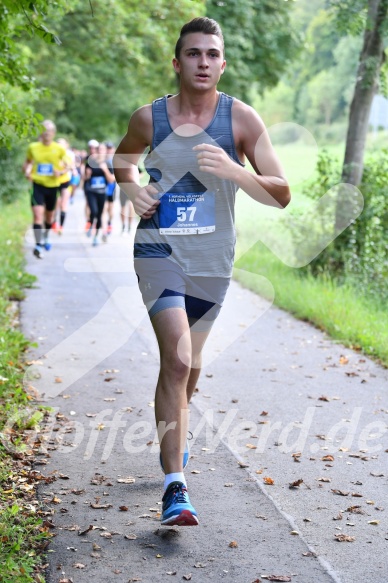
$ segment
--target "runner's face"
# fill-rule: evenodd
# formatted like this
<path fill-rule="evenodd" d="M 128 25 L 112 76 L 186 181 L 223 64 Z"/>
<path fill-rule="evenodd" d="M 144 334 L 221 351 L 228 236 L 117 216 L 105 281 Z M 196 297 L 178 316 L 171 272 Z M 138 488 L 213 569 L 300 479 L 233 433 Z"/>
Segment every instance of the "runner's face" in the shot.
<path fill-rule="evenodd" d="M 50 128 L 44 130 L 41 135 L 41 140 L 44 144 L 48 145 L 54 140 L 55 134 L 56 133 L 54 128 Z"/>
<path fill-rule="evenodd" d="M 221 39 L 214 35 L 209 35 L 201 33 L 190 33 L 185 36 L 179 59 L 174 59 L 173 64 L 175 72 L 179 74 L 181 83 L 194 89 L 208 89 L 216 86 L 225 68 L 226 62 L 223 56 L 223 48 Z"/>

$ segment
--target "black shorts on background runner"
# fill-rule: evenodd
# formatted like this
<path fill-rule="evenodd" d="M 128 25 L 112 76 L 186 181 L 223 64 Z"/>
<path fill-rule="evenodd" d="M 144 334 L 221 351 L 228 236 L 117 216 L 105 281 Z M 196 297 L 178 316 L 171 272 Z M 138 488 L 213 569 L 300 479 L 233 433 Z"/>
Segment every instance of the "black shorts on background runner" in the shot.
<path fill-rule="evenodd" d="M 58 187 L 47 187 L 33 182 L 33 190 L 31 198 L 31 206 L 45 206 L 47 211 L 53 211 L 55 208 L 57 199 Z"/>

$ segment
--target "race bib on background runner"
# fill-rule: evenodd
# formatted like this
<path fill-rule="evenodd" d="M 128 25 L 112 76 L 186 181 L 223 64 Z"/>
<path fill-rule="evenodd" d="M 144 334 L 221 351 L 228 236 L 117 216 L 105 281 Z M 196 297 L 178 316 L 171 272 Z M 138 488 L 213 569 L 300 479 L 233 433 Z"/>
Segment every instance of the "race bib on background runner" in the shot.
<path fill-rule="evenodd" d="M 41 176 L 53 176 L 54 173 L 53 164 L 46 163 L 42 163 L 37 165 L 37 174 Z"/>
<path fill-rule="evenodd" d="M 166 193 L 160 198 L 159 215 L 159 231 L 161 235 L 172 235 L 205 234 L 215 231 L 215 196 L 213 192 L 206 191 L 206 193 Z"/>
<path fill-rule="evenodd" d="M 90 181 L 90 185 L 92 189 L 105 189 L 106 187 L 106 181 L 105 177 L 101 176 L 96 176 L 98 177 L 91 177 Z"/>

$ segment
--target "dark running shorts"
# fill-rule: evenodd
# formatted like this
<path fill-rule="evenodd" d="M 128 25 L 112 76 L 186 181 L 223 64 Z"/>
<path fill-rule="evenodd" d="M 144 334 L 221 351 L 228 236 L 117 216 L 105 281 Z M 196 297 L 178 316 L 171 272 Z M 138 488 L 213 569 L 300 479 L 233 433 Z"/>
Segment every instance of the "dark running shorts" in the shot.
<path fill-rule="evenodd" d="M 186 311 L 190 326 L 195 325 L 195 330 L 199 332 L 210 330 L 221 309 L 231 278 L 192 276 L 185 274 L 179 265 L 166 258 L 143 258 L 133 260 L 142 297 L 151 319 L 156 313 L 169 308 L 181 308 Z"/>
<path fill-rule="evenodd" d="M 61 190 L 66 189 L 70 186 L 71 182 L 72 181 L 68 181 L 63 183 L 58 187 L 59 191 L 63 191 Z"/>
<path fill-rule="evenodd" d="M 58 187 L 46 187 L 42 185 L 33 182 L 33 192 L 31 198 L 31 206 L 45 206 L 47 211 L 52 211 L 55 209 L 57 198 Z"/>

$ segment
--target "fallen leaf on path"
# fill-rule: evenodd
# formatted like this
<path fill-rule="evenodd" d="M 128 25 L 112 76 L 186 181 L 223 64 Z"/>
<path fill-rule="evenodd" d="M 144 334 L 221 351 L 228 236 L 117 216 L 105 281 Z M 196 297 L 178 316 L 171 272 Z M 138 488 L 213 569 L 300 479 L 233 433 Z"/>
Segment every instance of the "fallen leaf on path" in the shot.
<path fill-rule="evenodd" d="M 137 538 L 138 537 L 134 534 L 127 534 L 129 535 L 124 535 L 124 538 L 128 540 L 136 540 Z"/>
<path fill-rule="evenodd" d="M 163 555 L 159 554 L 157 554 L 156 557 L 157 558 L 159 559 L 163 557 Z"/>
<path fill-rule="evenodd" d="M 380 522 L 380 520 L 370 520 L 372 521 L 368 521 L 368 524 L 374 525 L 378 525 Z"/>
<path fill-rule="evenodd" d="M 363 495 L 359 493 L 355 492 L 354 492 L 350 495 L 353 497 L 363 497 Z"/>
<path fill-rule="evenodd" d="M 270 477 L 264 477 L 263 480 L 266 485 L 274 485 L 274 480 Z"/>
<path fill-rule="evenodd" d="M 303 483 L 303 479 L 299 479 L 289 484 L 289 487 L 290 489 L 297 488 Z"/>
<path fill-rule="evenodd" d="M 100 536 L 104 538 L 111 538 L 112 536 L 113 535 L 109 532 L 103 532 L 99 534 L 101 535 Z"/>
<path fill-rule="evenodd" d="M 249 464 L 244 462 L 238 461 L 238 466 L 239 464 L 240 468 L 245 468 L 249 467 Z"/>
<path fill-rule="evenodd" d="M 74 568 L 83 569 L 85 568 L 85 565 L 81 563 L 74 563 L 73 566 Z"/>
<path fill-rule="evenodd" d="M 94 529 L 93 525 L 89 525 L 86 529 L 82 530 L 79 530 L 78 533 L 79 536 L 83 535 Z"/>
<path fill-rule="evenodd" d="M 341 355 L 339 361 L 340 364 L 343 365 L 348 364 L 349 360 L 348 357 Z"/>
<path fill-rule="evenodd" d="M 329 402 L 329 398 L 326 396 L 322 396 L 317 399 L 321 401 Z"/>
<path fill-rule="evenodd" d="M 96 504 L 90 503 L 90 507 L 94 509 L 107 509 L 112 507 L 112 504 Z"/>
<path fill-rule="evenodd" d="M 291 576 L 279 575 L 261 575 L 262 578 L 270 581 L 279 582 L 290 582 L 291 580 Z"/>
<path fill-rule="evenodd" d="M 228 546 L 231 548 L 236 548 L 238 547 L 238 543 L 235 541 L 231 541 Z"/>
<path fill-rule="evenodd" d="M 257 446 L 249 443 L 245 445 L 247 446 L 246 447 L 250 449 L 257 449 Z"/>
<path fill-rule="evenodd" d="M 121 511 L 128 511 L 128 507 L 123 505 L 124 506 L 120 506 L 119 509 Z"/>
<path fill-rule="evenodd" d="M 199 474 L 202 473 L 198 470 L 192 470 L 191 473 L 194 474 Z"/>
<path fill-rule="evenodd" d="M 168 575 L 176 575 L 177 573 L 177 571 L 169 571 L 165 573 Z"/>
<path fill-rule="evenodd" d="M 103 380 L 106 382 L 109 382 L 115 379 L 115 377 L 107 377 Z"/>
<path fill-rule="evenodd" d="M 326 455 L 321 458 L 322 461 L 334 461 L 334 456 L 330 455 Z"/>
<path fill-rule="evenodd" d="M 55 377 L 55 383 L 61 383 L 63 382 L 61 377 Z"/>
<path fill-rule="evenodd" d="M 86 413 L 85 415 L 90 418 L 93 418 L 97 416 L 97 413 Z"/>
<path fill-rule="evenodd" d="M 323 477 L 321 477 L 317 479 L 317 481 L 324 482 L 331 482 L 331 478 Z"/>
<path fill-rule="evenodd" d="M 337 541 L 342 542 L 354 542 L 356 538 L 345 534 L 340 533 L 342 534 L 335 534 L 334 537 Z"/>
<path fill-rule="evenodd" d="M 295 530 L 292 530 L 290 533 L 290 534 L 295 536 L 299 535 L 299 532 Z"/>
<path fill-rule="evenodd" d="M 202 563 L 201 563 L 194 564 L 194 567 L 197 568 L 204 568 L 208 565 L 203 563 Z"/>
<path fill-rule="evenodd" d="M 351 506 L 346 509 L 346 512 L 348 512 L 356 514 L 365 514 L 365 512 L 360 508 L 362 507 L 358 505 L 356 506 Z"/>
<path fill-rule="evenodd" d="M 121 483 L 130 484 L 135 483 L 135 479 L 136 478 L 128 476 L 130 477 L 120 478 L 119 479 L 118 477 L 117 482 Z"/>
<path fill-rule="evenodd" d="M 190 574 L 184 575 L 183 574 L 183 579 L 187 581 L 191 580 L 192 576 L 191 572 Z"/>
<path fill-rule="evenodd" d="M 342 491 L 337 489 L 333 489 L 331 490 L 334 494 L 344 496 L 348 496 L 349 494 L 349 492 Z"/>
<path fill-rule="evenodd" d="M 226 483 L 225 482 L 224 487 L 231 487 L 235 484 L 231 483 Z"/>
<path fill-rule="evenodd" d="M 342 514 L 340 511 L 339 514 L 335 517 L 333 517 L 333 520 L 338 521 L 338 520 L 342 520 L 343 518 Z"/>
<path fill-rule="evenodd" d="M 112 402 L 116 401 L 116 398 L 110 397 L 102 399 L 107 402 Z"/>

